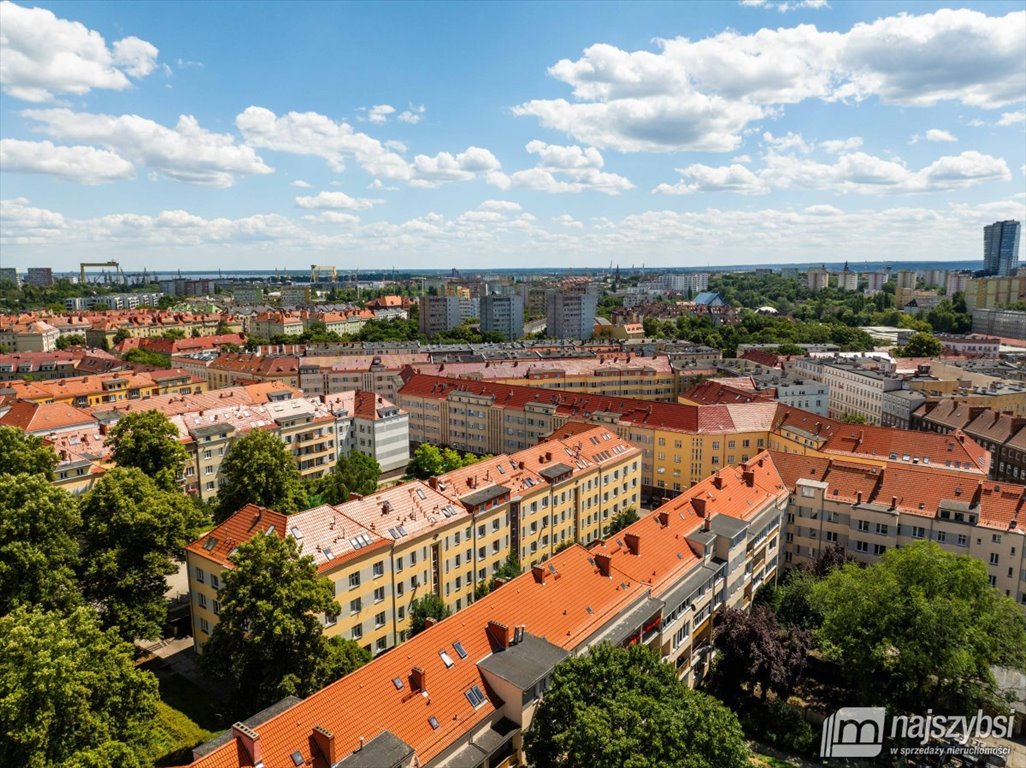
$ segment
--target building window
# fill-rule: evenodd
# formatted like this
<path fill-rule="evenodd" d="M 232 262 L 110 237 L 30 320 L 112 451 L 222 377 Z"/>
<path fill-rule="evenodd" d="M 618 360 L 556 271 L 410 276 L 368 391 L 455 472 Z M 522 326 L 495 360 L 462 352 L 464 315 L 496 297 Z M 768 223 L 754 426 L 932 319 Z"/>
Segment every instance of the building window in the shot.
<path fill-rule="evenodd" d="M 357 598 L 350 601 L 350 613 L 355 614 L 360 612 L 362 608 L 362 598 Z"/>
<path fill-rule="evenodd" d="M 359 587 L 361 582 L 360 575 L 358 572 L 349 575 L 349 587 L 354 588 Z"/>
<path fill-rule="evenodd" d="M 374 578 L 382 577 L 384 574 L 384 565 L 383 561 L 380 561 L 373 564 L 373 574 Z"/>
<path fill-rule="evenodd" d="M 384 601 L 385 597 L 385 587 L 379 587 L 374 590 L 374 601 L 377 603 Z"/>

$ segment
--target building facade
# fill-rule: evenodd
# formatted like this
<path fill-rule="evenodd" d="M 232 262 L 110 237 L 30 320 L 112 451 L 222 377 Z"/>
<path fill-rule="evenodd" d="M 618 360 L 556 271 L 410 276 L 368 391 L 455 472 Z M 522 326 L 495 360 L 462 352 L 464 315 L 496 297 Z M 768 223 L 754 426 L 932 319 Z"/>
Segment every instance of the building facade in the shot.
<path fill-rule="evenodd" d="M 481 332 L 499 333 L 506 340 L 515 340 L 523 336 L 524 328 L 524 313 L 523 300 L 519 295 L 513 294 L 506 295 L 491 295 L 480 298 L 480 316 Z"/>
<path fill-rule="evenodd" d="M 592 338 L 594 331 L 595 317 L 597 306 L 597 296 L 595 290 L 589 289 L 569 291 L 559 290 L 551 290 L 546 293 L 546 301 L 547 337 L 563 339 L 579 339 L 586 340 Z"/>
<path fill-rule="evenodd" d="M 1013 220 L 992 223 L 984 227 L 984 272 L 989 275 L 1002 276 L 1014 275 L 1018 266 L 1021 222 Z"/>

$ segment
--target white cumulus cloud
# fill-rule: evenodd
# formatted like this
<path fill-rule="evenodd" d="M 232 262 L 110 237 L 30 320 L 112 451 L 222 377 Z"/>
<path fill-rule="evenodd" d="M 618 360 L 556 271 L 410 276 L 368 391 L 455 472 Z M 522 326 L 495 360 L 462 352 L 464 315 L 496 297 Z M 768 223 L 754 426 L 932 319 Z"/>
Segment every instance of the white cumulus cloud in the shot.
<path fill-rule="evenodd" d="M 0 139 L 0 168 L 7 172 L 18 172 L 44 174 L 65 180 L 91 185 L 133 178 L 135 174 L 134 165 L 114 152 L 87 146 L 56 146 L 48 141 L 27 141 L 12 139 Z"/>
<path fill-rule="evenodd" d="M 528 153 L 536 156 L 540 159 L 535 167 L 515 172 L 509 177 L 512 185 L 552 193 L 575 193 L 585 191 L 596 191 L 611 195 L 616 195 L 635 187 L 630 180 L 617 174 L 603 171 L 604 160 L 600 152 L 593 147 L 568 146 L 548 144 L 539 140 L 533 140 L 524 147 Z"/>
<path fill-rule="evenodd" d="M 762 29 L 747 36 L 731 31 L 696 40 L 681 37 L 656 41 L 659 50 L 626 51 L 604 42 L 589 46 L 578 60 L 563 59 L 549 68 L 549 75 L 570 87 L 572 98 L 534 99 L 514 107 L 514 114 L 536 117 L 542 125 L 559 130 L 585 144 L 624 151 L 733 151 L 740 145 L 743 131 L 755 121 L 779 114 L 784 107 L 810 99 L 855 102 L 875 96 L 887 104 L 929 107 L 941 101 L 956 101 L 966 105 L 990 109 L 1022 101 L 1026 92 L 1026 37 L 1021 33 L 1026 21 L 1026 11 L 994 16 L 970 9 L 943 9 L 923 15 L 904 14 L 856 24 L 845 32 L 821 31 L 809 23 L 790 28 Z"/>
<path fill-rule="evenodd" d="M 354 198 L 342 192 L 321 192 L 314 196 L 296 196 L 295 201 L 300 208 L 315 209 L 348 210 L 364 210 L 384 202 L 383 200 L 366 198 Z"/>
<path fill-rule="evenodd" d="M 273 172 L 251 147 L 237 144 L 233 135 L 213 133 L 201 127 L 194 117 L 182 114 L 174 128 L 170 128 L 138 115 L 112 115 L 76 112 L 66 108 L 39 110 L 24 110 L 21 115 L 36 124 L 36 128 L 54 138 L 98 144 L 134 163 L 147 166 L 159 174 L 182 182 L 219 187 L 230 187 L 239 176 L 269 174 Z"/>
<path fill-rule="evenodd" d="M 148 42 L 132 36 L 116 41 L 110 48 L 99 33 L 80 23 L 59 18 L 52 11 L 41 8 L 27 8 L 2 0 L 0 4 L 0 85 L 6 94 L 26 101 L 41 102 L 52 100 L 57 94 L 83 95 L 94 89 L 124 90 L 132 85 L 131 78 L 145 77 L 156 68 L 158 49 Z"/>

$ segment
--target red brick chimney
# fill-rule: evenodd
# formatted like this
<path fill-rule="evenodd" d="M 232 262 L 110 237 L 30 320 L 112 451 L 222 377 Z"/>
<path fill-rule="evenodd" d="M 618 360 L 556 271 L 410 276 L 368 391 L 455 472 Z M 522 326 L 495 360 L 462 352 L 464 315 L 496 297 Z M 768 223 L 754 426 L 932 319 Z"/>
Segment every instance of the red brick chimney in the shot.
<path fill-rule="evenodd" d="M 625 533 L 623 538 L 627 547 L 631 554 L 636 555 L 640 555 L 640 539 L 638 535 L 631 533 Z"/>
<path fill-rule="evenodd" d="M 426 690 L 426 671 L 422 668 L 418 666 L 413 668 L 411 671 L 410 680 L 411 687 L 413 690 L 422 691 Z"/>
<path fill-rule="evenodd" d="M 241 722 L 236 722 L 232 727 L 232 732 L 234 737 L 249 757 L 251 762 L 255 765 L 262 763 L 261 754 L 261 750 L 258 733 Z"/>
<path fill-rule="evenodd" d="M 336 751 L 334 734 L 321 726 L 314 726 L 312 733 L 312 738 L 316 747 L 321 753 L 325 761 L 329 765 L 333 765 L 339 760 Z"/>

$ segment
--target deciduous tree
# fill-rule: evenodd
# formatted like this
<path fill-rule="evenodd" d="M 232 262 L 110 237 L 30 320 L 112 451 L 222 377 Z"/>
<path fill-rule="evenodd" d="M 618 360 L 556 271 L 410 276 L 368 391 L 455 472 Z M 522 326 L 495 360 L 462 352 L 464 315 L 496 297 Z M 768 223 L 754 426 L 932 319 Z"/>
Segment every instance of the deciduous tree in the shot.
<path fill-rule="evenodd" d="M 84 497 L 81 506 L 82 521 L 81 582 L 84 597 L 96 606 L 102 627 L 116 629 L 124 640 L 159 637 L 166 617 L 166 577 L 178 570 L 175 561 L 202 521 L 199 509 L 181 492 L 164 490 L 139 469 L 118 467 L 107 472 Z"/>
<path fill-rule="evenodd" d="M 221 466 L 217 521 L 222 521 L 249 502 L 288 514 L 302 510 L 307 502 L 306 490 L 294 460 L 286 445 L 276 436 L 264 430 L 255 429 L 232 443 Z"/>
<path fill-rule="evenodd" d="M 67 614 L 22 607 L 0 618 L 0 739 L 0 765 L 30 768 L 75 768 L 107 765 L 128 768 L 142 768 L 150 762 L 146 759 L 157 705 L 157 684 L 153 675 L 135 668 L 131 646 L 121 641 L 113 631 L 101 631 L 90 608 L 80 607 Z"/>
<path fill-rule="evenodd" d="M 18 473 L 39 474 L 49 480 L 53 480 L 53 472 L 59 459 L 53 449 L 37 436 L 28 434 L 14 427 L 0 426 L 0 475 L 7 474 L 13 475 Z"/>
<path fill-rule="evenodd" d="M 432 618 L 436 620 L 441 620 L 451 615 L 451 610 L 437 594 L 432 592 L 412 601 L 409 611 L 411 625 L 410 632 L 411 637 L 425 630 L 427 618 Z"/>
<path fill-rule="evenodd" d="M 611 536 L 617 533 L 640 519 L 636 508 L 632 506 L 625 509 L 615 515 L 610 522 L 607 531 L 606 535 Z"/>
<path fill-rule="evenodd" d="M 175 490 L 178 485 L 177 478 L 188 458 L 188 453 L 180 441 L 177 427 L 160 411 L 150 410 L 129 413 L 120 418 L 109 431 L 106 442 L 112 451 L 112 458 L 120 467 L 136 467 L 167 490 Z"/>
<path fill-rule="evenodd" d="M 20 474 L 12 476 L 4 476 L 0 482 L 0 614 L 5 614 L 18 605 L 36 606 L 41 609 L 66 609 L 81 602 L 75 571 L 78 560 L 78 543 L 76 539 L 81 522 L 74 497 L 51 484 L 43 474 Z"/>
<path fill-rule="evenodd" d="M 952 706 L 967 711 L 996 698 L 996 685 L 991 668 L 996 665 L 1026 670 L 1026 620 L 1016 603 L 990 586 L 986 566 L 975 558 L 948 553 L 930 541 L 887 551 L 880 561 L 863 569 L 848 563 L 812 586 L 812 602 L 824 616 L 817 634 L 822 650 L 838 663 L 865 703 L 888 704 L 903 710 L 918 711 L 927 706 Z"/>
<path fill-rule="evenodd" d="M 673 668 L 661 662 L 658 654 L 641 644 L 625 648 L 602 644 L 590 649 L 586 654 L 559 663 L 552 674 L 551 683 L 527 733 L 525 743 L 530 764 L 556 768 L 589 765 L 634 768 L 747 768 L 750 754 L 736 715 L 710 696 L 691 690 L 676 678 Z"/>
<path fill-rule="evenodd" d="M 243 717 L 289 695 L 305 696 L 366 661 L 370 655 L 347 639 L 327 640 L 323 635 L 321 616 L 337 617 L 339 610 L 330 580 L 319 576 L 311 556 L 301 556 L 295 540 L 270 534 L 256 536 L 240 545 L 232 560 L 234 567 L 224 572 L 220 593 L 221 607 L 220 619 L 204 648 L 200 662 L 208 672 L 225 680 L 231 686 L 235 716 Z"/>
<path fill-rule="evenodd" d="M 353 451 L 348 455 L 340 458 L 333 472 L 338 476 L 340 481 L 350 492 L 365 495 L 374 493 L 377 489 L 378 480 L 381 474 L 381 468 L 376 459 L 365 454 Z"/>

